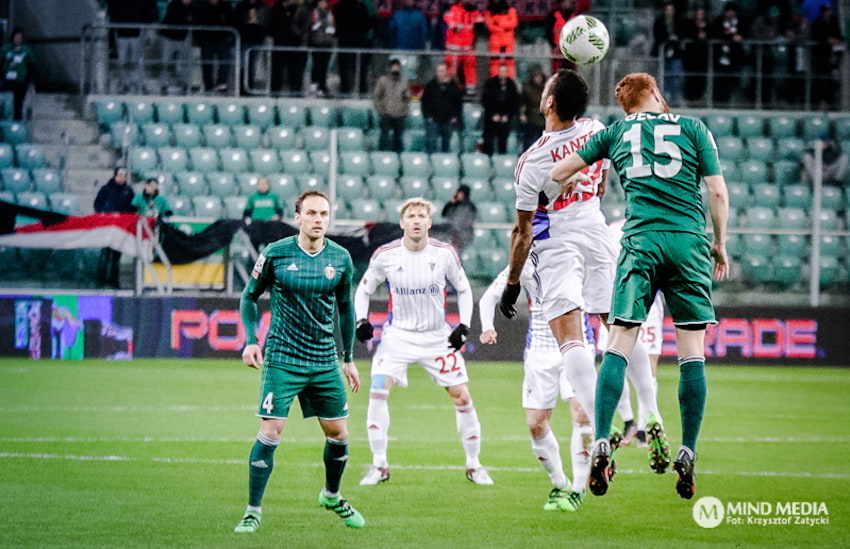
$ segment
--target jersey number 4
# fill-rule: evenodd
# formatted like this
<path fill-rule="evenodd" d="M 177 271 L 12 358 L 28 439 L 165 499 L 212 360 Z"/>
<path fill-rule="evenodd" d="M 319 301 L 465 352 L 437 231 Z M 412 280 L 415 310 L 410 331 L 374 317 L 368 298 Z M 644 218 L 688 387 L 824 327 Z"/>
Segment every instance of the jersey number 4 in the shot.
<path fill-rule="evenodd" d="M 440 367 L 439 374 L 447 374 L 451 372 L 455 372 L 460 370 L 455 353 L 451 353 L 443 357 L 437 357 L 434 362 Z"/>
<path fill-rule="evenodd" d="M 664 164 L 655 161 L 651 166 L 643 163 L 641 134 L 642 130 L 641 124 L 635 124 L 623 134 L 623 139 L 630 143 L 630 150 L 632 158 L 632 165 L 625 170 L 626 178 L 631 179 L 653 175 L 662 178 L 671 178 L 678 174 L 682 166 L 682 156 L 680 147 L 676 143 L 666 140 L 667 137 L 681 135 L 681 126 L 669 124 L 656 125 L 653 129 L 653 154 L 670 156 L 671 162 Z"/>

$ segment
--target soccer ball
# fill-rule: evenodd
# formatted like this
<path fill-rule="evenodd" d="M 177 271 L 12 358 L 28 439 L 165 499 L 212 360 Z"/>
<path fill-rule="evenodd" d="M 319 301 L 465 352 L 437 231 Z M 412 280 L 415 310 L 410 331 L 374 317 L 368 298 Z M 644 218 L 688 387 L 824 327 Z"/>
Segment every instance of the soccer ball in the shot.
<path fill-rule="evenodd" d="M 559 38 L 560 51 L 567 60 L 573 63 L 583 65 L 592 65 L 603 59 L 609 49 L 610 41 L 608 30 L 600 20 L 592 16 L 580 15 L 569 20 L 562 28 Z"/>

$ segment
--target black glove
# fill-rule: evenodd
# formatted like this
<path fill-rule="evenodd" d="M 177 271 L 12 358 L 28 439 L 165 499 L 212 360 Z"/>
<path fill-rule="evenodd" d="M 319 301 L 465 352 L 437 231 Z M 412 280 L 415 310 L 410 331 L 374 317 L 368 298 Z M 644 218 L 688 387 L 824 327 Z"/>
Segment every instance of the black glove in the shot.
<path fill-rule="evenodd" d="M 506 318 L 511 319 L 518 313 L 514 306 L 520 293 L 521 286 L 519 283 L 513 284 L 508 283 L 505 287 L 501 296 L 499 304 L 499 310 Z"/>
<path fill-rule="evenodd" d="M 464 324 L 459 324 L 451 333 L 448 338 L 449 346 L 456 351 L 460 350 L 466 342 L 469 334 L 469 328 Z"/>
<path fill-rule="evenodd" d="M 364 343 L 372 339 L 373 335 L 373 327 L 367 319 L 362 319 L 357 322 L 356 327 L 356 331 L 355 333 L 358 340 Z"/>

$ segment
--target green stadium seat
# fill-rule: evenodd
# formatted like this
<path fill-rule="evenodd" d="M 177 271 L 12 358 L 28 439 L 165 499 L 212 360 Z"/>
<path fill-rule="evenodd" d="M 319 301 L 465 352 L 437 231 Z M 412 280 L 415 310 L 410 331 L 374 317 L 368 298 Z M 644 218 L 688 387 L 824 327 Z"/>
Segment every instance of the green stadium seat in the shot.
<path fill-rule="evenodd" d="M 219 156 L 217 150 L 209 147 L 197 147 L 189 149 L 189 155 L 191 159 L 192 167 L 194 171 L 206 173 L 219 171 Z M 231 149 L 222 149 L 222 161 L 226 156 L 226 151 Z M 233 172 L 238 171 L 229 169 L 225 165 L 224 170 Z M 247 169 L 247 162 L 245 166 Z"/>
<path fill-rule="evenodd" d="M 174 175 L 178 183 L 180 194 L 188 197 L 203 196 L 208 194 L 208 186 L 203 173 L 195 172 L 179 172 Z"/>
<path fill-rule="evenodd" d="M 337 135 L 338 151 L 364 151 L 364 139 L 363 130 L 357 128 L 348 127 L 339 129 Z"/>
<path fill-rule="evenodd" d="M 391 222 L 396 221 L 400 219 L 400 210 L 404 200 L 396 199 L 385 199 L 382 203 L 385 216 L 387 221 Z"/>
<path fill-rule="evenodd" d="M 31 170 L 45 167 L 47 163 L 43 146 L 38 144 L 20 144 L 15 147 L 18 167 Z"/>
<path fill-rule="evenodd" d="M 148 146 L 157 148 L 171 146 L 172 140 L 171 130 L 169 125 L 160 123 L 148 123 L 143 126 L 142 131 L 144 138 L 145 145 Z"/>
<path fill-rule="evenodd" d="M 277 173 L 268 175 L 271 191 L 279 195 L 284 202 L 284 210 L 288 212 L 287 208 L 291 209 L 293 207 L 289 203 L 297 197 L 299 193 L 296 178 L 292 175 L 281 173 Z"/>
<path fill-rule="evenodd" d="M 78 195 L 72 193 L 58 192 L 49 194 L 49 201 L 51 209 L 55 211 L 71 215 L 80 215 L 82 211 Z"/>
<path fill-rule="evenodd" d="M 812 204 L 812 197 L 811 190 L 808 185 L 796 183 L 783 186 L 783 205 L 786 207 L 794 207 L 806 209 L 810 208 Z"/>
<path fill-rule="evenodd" d="M 747 208 L 753 205 L 753 198 L 751 194 L 749 185 L 737 182 L 728 182 L 727 185 L 729 196 L 730 207 L 735 208 Z"/>
<path fill-rule="evenodd" d="M 823 209 L 820 213 L 819 217 L 821 230 L 830 231 L 837 231 L 841 230 L 841 222 L 836 211 Z"/>
<path fill-rule="evenodd" d="M 309 159 L 312 165 L 312 172 L 326 176 L 329 174 L 330 166 L 330 153 L 326 150 L 322 150 L 318 151 L 309 151 Z"/>
<path fill-rule="evenodd" d="M 113 147 L 118 148 L 128 147 L 138 145 L 140 133 L 139 128 L 135 123 L 117 122 L 110 127 L 110 136 Z"/>
<path fill-rule="evenodd" d="M 342 106 L 339 110 L 341 125 L 345 127 L 359 128 L 365 130 L 371 127 L 371 111 L 369 108 L 348 106 Z"/>
<path fill-rule="evenodd" d="M 459 178 L 460 176 L 460 164 L 457 155 L 450 153 L 436 153 L 431 155 L 430 159 L 433 169 L 434 176 L 440 177 Z"/>
<path fill-rule="evenodd" d="M 477 204 L 478 215 L 477 220 L 483 223 L 507 223 L 511 221 L 508 211 L 504 203 L 495 201 L 489 202 L 484 201 Z"/>
<path fill-rule="evenodd" d="M 717 138 L 725 137 L 734 135 L 734 119 L 730 116 L 723 114 L 714 114 L 706 116 L 704 121 L 714 136 Z"/>
<path fill-rule="evenodd" d="M 247 117 L 250 124 L 258 126 L 263 129 L 276 124 L 276 114 L 274 105 L 266 102 L 259 102 L 247 106 Z"/>
<path fill-rule="evenodd" d="M 842 253 L 843 243 L 843 238 L 838 236 L 830 235 L 822 235 L 820 239 L 820 253 L 823 255 L 838 257 Z"/>
<path fill-rule="evenodd" d="M 721 155 L 720 164 L 722 172 L 724 176 L 727 181 L 737 181 L 741 180 L 741 172 L 738 163 L 730 160 L 723 159 Z"/>
<path fill-rule="evenodd" d="M 480 104 L 474 103 L 463 103 L 463 113 L 464 131 L 473 131 L 482 129 L 483 108 Z"/>
<path fill-rule="evenodd" d="M 261 174 L 249 172 L 236 174 L 237 184 L 241 194 L 248 196 L 255 193 L 257 183 L 262 176 Z"/>
<path fill-rule="evenodd" d="M 248 171 L 249 167 L 249 158 L 244 149 L 228 148 L 220 150 L 221 158 L 221 162 L 222 170 L 234 173 L 239 173 Z"/>
<path fill-rule="evenodd" d="M 495 200 L 503 202 L 509 206 L 509 209 L 513 210 L 515 206 L 515 183 L 513 179 L 501 178 L 494 178 L 491 182 L 491 186 L 493 190 L 493 195 Z"/>
<path fill-rule="evenodd" d="M 757 206 L 747 210 L 746 214 L 747 224 L 748 227 L 754 229 L 772 229 L 774 226 L 776 221 L 774 211 L 773 209 L 764 207 Z"/>
<path fill-rule="evenodd" d="M 400 163 L 398 154 L 393 152 L 371 152 L 370 157 L 373 169 L 375 175 L 381 175 L 391 177 L 398 177 L 400 170 Z"/>
<path fill-rule="evenodd" d="M 397 184 L 395 178 L 381 175 L 375 175 L 367 178 L 367 185 L 370 197 L 378 200 L 385 201 L 396 197 Z"/>
<path fill-rule="evenodd" d="M 802 280 L 802 266 L 800 258 L 788 255 L 778 255 L 773 262 L 773 275 L 774 279 L 781 287 L 786 288 L 799 284 Z"/>
<path fill-rule="evenodd" d="M 404 176 L 421 177 L 430 177 L 432 173 L 432 166 L 428 155 L 424 153 L 414 152 L 405 152 L 400 155 L 401 160 L 402 172 Z"/>
<path fill-rule="evenodd" d="M 342 199 L 348 201 L 365 197 L 365 193 L 366 187 L 363 182 L 363 177 L 356 175 L 346 175 L 340 175 L 337 179 L 337 197 Z"/>
<path fill-rule="evenodd" d="M 730 207 L 727 222 L 728 226 L 733 227 L 740 227 L 743 221 L 739 215 L 739 209 L 734 207 Z M 704 206 L 706 212 L 708 212 L 708 205 Z"/>
<path fill-rule="evenodd" d="M 490 157 L 481 153 L 463 153 L 460 157 L 464 177 L 477 178 L 483 178 L 487 179 L 491 177 L 492 169 Z"/>
<path fill-rule="evenodd" d="M 28 141 L 28 134 L 26 126 L 18 122 L 10 121 L 0 122 L 0 129 L 2 129 L 2 141 L 14 145 L 21 144 Z"/>
<path fill-rule="evenodd" d="M 779 207 L 781 202 L 780 195 L 780 188 L 776 185 L 768 183 L 758 183 L 753 185 L 752 184 L 753 196 L 753 200 L 755 205 L 764 207 L 775 208 Z"/>
<path fill-rule="evenodd" d="M 480 150 L 479 146 L 483 144 L 483 140 L 481 132 L 476 131 L 474 132 L 463 132 L 462 139 L 461 153 L 476 153 Z M 508 138 L 507 150 L 512 151 L 511 140 L 511 136 L 515 135 L 511 133 Z"/>
<path fill-rule="evenodd" d="M 340 172 L 352 175 L 357 175 L 365 177 L 370 175 L 371 173 L 369 158 L 368 154 L 364 152 L 344 152 L 339 155 L 340 167 Z"/>
<path fill-rule="evenodd" d="M 61 174 L 58 170 L 47 168 L 33 169 L 31 173 L 35 190 L 48 194 L 56 193 L 63 190 L 63 186 Z"/>
<path fill-rule="evenodd" d="M 191 199 L 196 216 L 217 219 L 221 218 L 224 214 L 222 200 L 216 196 L 196 196 Z"/>
<path fill-rule="evenodd" d="M 170 197 L 169 198 L 169 203 L 175 216 L 190 216 L 194 215 L 191 199 L 188 197 L 180 195 L 175 195 Z"/>
<path fill-rule="evenodd" d="M 488 179 L 484 178 L 469 178 L 465 177 L 461 179 L 461 184 L 467 185 L 470 189 L 470 195 L 476 203 L 479 202 L 483 202 L 494 201 L 493 190 Z"/>
<path fill-rule="evenodd" d="M 494 176 L 498 178 L 513 179 L 515 175 L 515 170 L 517 161 L 517 157 L 513 155 L 493 155 L 492 160 L 493 170 Z"/>
<path fill-rule="evenodd" d="M 458 186 L 457 179 L 453 178 L 436 176 L 432 178 L 431 183 L 433 191 L 432 195 L 436 201 L 446 202 L 453 196 Z"/>
<path fill-rule="evenodd" d="M 508 265 L 509 259 L 507 251 L 500 248 L 486 248 L 478 251 L 480 270 L 473 273 L 480 273 L 489 280 L 494 279 Z"/>
<path fill-rule="evenodd" d="M 201 146 L 201 133 L 198 126 L 195 124 L 173 124 L 172 129 L 174 136 L 174 142 L 176 146 L 186 148 L 197 147 Z"/>
<path fill-rule="evenodd" d="M 150 147 L 135 147 L 131 149 L 130 148 L 129 157 L 130 168 L 133 173 L 140 174 L 150 172 L 154 170 L 158 163 L 156 150 Z"/>
<path fill-rule="evenodd" d="M 273 126 L 268 128 L 267 135 L 270 147 L 280 150 L 288 150 L 296 148 L 296 134 L 294 129 L 286 126 Z"/>
<path fill-rule="evenodd" d="M 15 194 L 13 192 L 9 191 L 0 191 L 0 200 L 6 201 L 9 202 L 16 202 Z"/>
<path fill-rule="evenodd" d="M 837 258 L 830 256 L 821 256 L 819 263 L 820 271 L 820 284 L 827 287 L 831 286 L 841 281 L 840 268 Z M 843 280 L 846 284 L 846 275 Z"/>
<path fill-rule="evenodd" d="M 732 136 L 716 137 L 716 142 L 718 149 L 719 156 L 725 160 L 732 162 L 736 162 L 746 158 L 746 150 L 743 145 L 743 141 L 740 137 Z"/>
<path fill-rule="evenodd" d="M 14 151 L 11 145 L 3 143 L 0 143 L 0 169 L 9 168 L 14 167 Z"/>
<path fill-rule="evenodd" d="M 765 135 L 764 128 L 764 121 L 761 115 L 743 115 L 737 117 L 737 125 L 738 135 L 742 138 L 747 138 L 762 137 Z"/>
<path fill-rule="evenodd" d="M 408 176 L 402 176 L 399 181 L 401 188 L 402 197 L 404 198 L 419 197 L 430 198 L 432 194 L 429 182 L 426 177 Z"/>
<path fill-rule="evenodd" d="M 276 150 L 272 149 L 252 149 L 249 153 L 254 172 L 265 174 L 274 173 L 281 170 L 281 163 Z"/>
<path fill-rule="evenodd" d="M 741 259 L 742 274 L 746 281 L 756 285 L 769 283 L 773 281 L 773 265 L 766 256 L 760 255 L 756 255 L 747 253 Z"/>
<path fill-rule="evenodd" d="M 252 125 L 244 125 L 234 126 L 233 131 L 237 147 L 247 149 L 257 148 L 262 146 L 263 136 L 263 132 L 260 126 L 251 124 Z"/>
<path fill-rule="evenodd" d="M 310 115 L 311 125 L 328 128 L 337 126 L 337 113 L 336 108 L 329 105 L 318 105 L 310 107 Z"/>
<path fill-rule="evenodd" d="M 809 246 L 808 236 L 792 234 L 784 234 L 778 236 L 778 249 L 782 254 L 802 257 L 808 254 Z"/>
<path fill-rule="evenodd" d="M 329 133 L 326 128 L 314 126 L 304 127 L 301 133 L 304 143 L 304 148 L 309 151 L 314 151 L 318 150 L 327 151 L 329 148 Z"/>
<path fill-rule="evenodd" d="M 218 196 L 224 198 L 238 193 L 238 188 L 233 174 L 228 172 L 212 172 L 205 175 L 208 183 L 211 195 Z"/>
<path fill-rule="evenodd" d="M 232 196 L 228 196 L 222 197 L 224 208 L 224 217 L 228 219 L 242 219 L 247 202 L 247 197 L 242 195 Z"/>
<path fill-rule="evenodd" d="M 194 103 L 190 103 L 186 105 L 187 120 L 191 123 L 201 126 L 214 123 L 215 108 L 210 104 L 202 101 Z"/>
<path fill-rule="evenodd" d="M 824 185 L 822 188 L 822 199 L 821 203 L 823 208 L 834 210 L 844 210 L 844 194 L 841 187 L 830 185 Z"/>
<path fill-rule="evenodd" d="M 740 257 L 746 249 L 746 245 L 741 234 L 732 233 L 728 234 L 726 247 L 727 249 L 727 253 L 734 258 Z"/>
<path fill-rule="evenodd" d="M 288 104 L 279 106 L 280 124 L 296 129 L 305 127 L 307 124 L 307 110 L 299 104 Z"/>
<path fill-rule="evenodd" d="M 245 110 L 243 104 L 236 102 L 230 101 L 217 106 L 216 110 L 219 123 L 234 126 L 245 124 Z"/>
<path fill-rule="evenodd" d="M 741 179 L 751 185 L 760 183 L 764 183 L 768 181 L 768 176 L 767 167 L 764 162 L 756 160 L 747 160 L 741 164 Z"/>
<path fill-rule="evenodd" d="M 402 140 L 403 150 L 406 152 L 418 152 L 420 153 L 425 151 L 426 143 L 426 135 L 424 130 L 408 130 L 404 132 Z"/>
<path fill-rule="evenodd" d="M 800 183 L 802 170 L 800 163 L 786 160 L 781 160 L 772 163 L 773 179 L 776 184 L 786 186 Z"/>
<path fill-rule="evenodd" d="M 230 126 L 222 124 L 210 124 L 202 127 L 202 131 L 204 135 L 206 146 L 217 149 L 227 148 L 233 146 L 233 139 Z"/>
<path fill-rule="evenodd" d="M 285 150 L 280 152 L 280 156 L 284 173 L 295 175 L 310 173 L 312 170 L 308 156 L 304 151 L 296 150 Z"/>
<path fill-rule="evenodd" d="M 768 119 L 768 124 L 770 137 L 777 139 L 797 137 L 797 122 L 795 118 L 783 115 L 776 115 L 778 116 L 773 116 Z"/>
<path fill-rule="evenodd" d="M 179 102 L 171 100 L 161 101 L 156 103 L 157 119 L 159 123 L 167 124 L 171 125 L 176 124 L 183 123 L 185 118 L 184 105 Z"/>
<path fill-rule="evenodd" d="M 317 174 L 305 174 L 297 176 L 298 186 L 303 191 L 317 190 L 320 191 L 326 191 L 326 180 L 325 176 Z"/>
<path fill-rule="evenodd" d="M 806 230 L 809 226 L 809 220 L 805 210 L 797 207 L 793 207 L 789 208 L 780 208 L 777 212 L 777 219 L 779 229 L 794 230 Z"/>
<path fill-rule="evenodd" d="M 773 160 L 774 156 L 774 144 L 772 139 L 761 137 L 746 138 L 747 156 L 751 159 L 763 162 L 769 162 Z"/>
<path fill-rule="evenodd" d="M 354 199 L 349 202 L 351 217 L 354 219 L 366 221 L 377 221 L 381 220 L 385 217 L 383 209 L 378 201 L 373 199 Z"/>
<path fill-rule="evenodd" d="M 103 125 L 108 126 L 123 119 L 124 115 L 124 107 L 122 102 L 109 100 L 107 101 L 99 101 L 95 103 L 95 109 L 98 122 Z"/>
<path fill-rule="evenodd" d="M 348 204 L 342 201 L 336 201 L 332 206 L 332 212 L 335 219 L 342 219 L 347 220 L 351 219 L 351 213 Z"/>
<path fill-rule="evenodd" d="M 20 204 L 39 209 L 48 209 L 48 204 L 47 197 L 44 193 L 35 191 L 26 191 L 24 192 L 20 192 L 16 194 L 17 202 Z"/>
<path fill-rule="evenodd" d="M 607 223 L 611 223 L 625 218 L 625 206 L 623 203 L 609 200 L 602 200 L 602 211 Z"/>
<path fill-rule="evenodd" d="M 498 247 L 498 241 L 492 237 L 494 233 L 492 229 L 475 228 L 473 231 L 473 241 L 476 248 L 485 249 L 487 248 Z"/>
<path fill-rule="evenodd" d="M 475 273 L 480 273 L 483 271 L 480 260 L 480 255 L 478 246 L 468 246 L 463 250 L 459 250 L 459 256 L 465 271 L 469 277 L 473 277 Z"/>
<path fill-rule="evenodd" d="M 802 138 L 807 141 L 810 141 L 829 136 L 830 131 L 829 122 L 826 117 L 815 115 L 810 113 L 802 118 Z"/>
<path fill-rule="evenodd" d="M 152 102 L 143 100 L 137 101 L 130 101 L 125 104 L 127 112 L 128 119 L 140 125 L 153 122 L 155 118 L 155 110 Z"/>
<path fill-rule="evenodd" d="M 776 140 L 778 158 L 793 161 L 798 163 L 802 161 L 805 150 L 805 143 L 801 139 L 794 137 L 787 137 Z"/>
<path fill-rule="evenodd" d="M 774 244 L 773 239 L 770 235 L 764 234 L 744 234 L 742 237 L 743 248 L 747 254 L 752 254 L 764 256 L 771 256 L 774 252 Z"/>
<path fill-rule="evenodd" d="M 837 116 L 833 121 L 835 138 L 842 141 L 850 140 L 850 115 Z"/>
<path fill-rule="evenodd" d="M 411 103 L 408 117 L 406 119 L 406 130 L 424 130 L 425 126 L 425 120 L 422 112 L 420 103 Z M 847 139 L 850 139 L 849 135 Z"/>

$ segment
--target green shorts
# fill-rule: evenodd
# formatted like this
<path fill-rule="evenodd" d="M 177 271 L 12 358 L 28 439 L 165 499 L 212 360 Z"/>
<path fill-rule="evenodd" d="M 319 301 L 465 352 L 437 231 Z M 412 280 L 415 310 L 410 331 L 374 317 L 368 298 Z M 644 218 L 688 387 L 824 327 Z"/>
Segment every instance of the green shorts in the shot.
<path fill-rule="evenodd" d="M 303 372 L 290 370 L 277 366 L 264 365 L 260 393 L 260 402 L 257 415 L 264 418 L 286 419 L 293 400 L 297 396 L 305 419 L 317 416 L 321 419 L 333 420 L 348 417 L 347 395 L 341 374 L 338 368 L 315 372 Z"/>
<path fill-rule="evenodd" d="M 623 238 L 617 269 L 611 314 L 612 321 L 622 321 L 626 323 L 642 323 L 646 318 L 657 291 L 663 291 L 665 300 L 675 325 L 681 326 L 716 323 L 711 297 L 712 277 L 712 260 L 710 254 L 710 244 L 706 235 L 682 232 L 666 232 L 646 231 Z"/>

